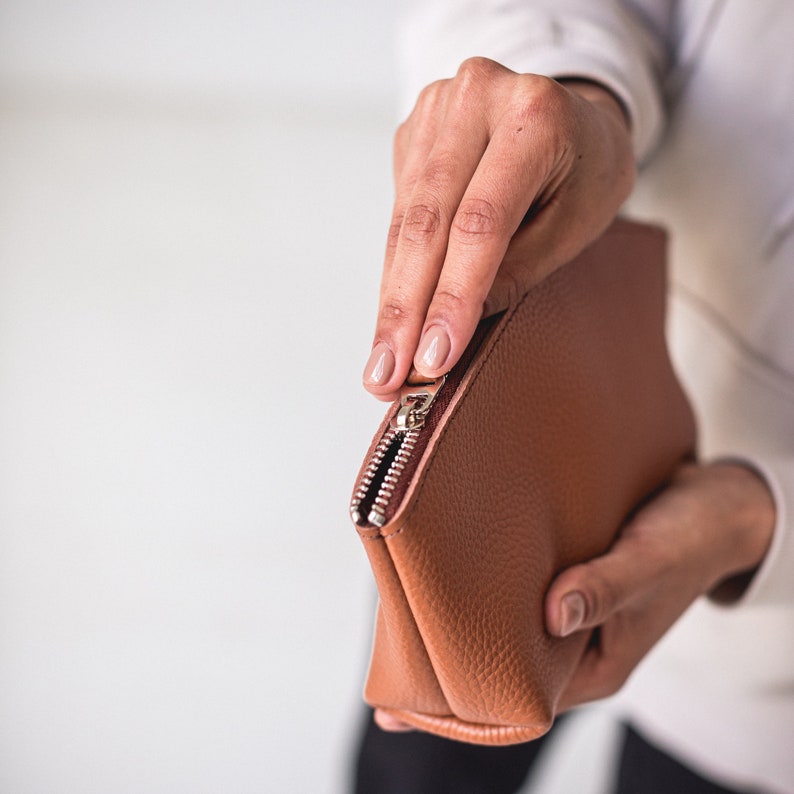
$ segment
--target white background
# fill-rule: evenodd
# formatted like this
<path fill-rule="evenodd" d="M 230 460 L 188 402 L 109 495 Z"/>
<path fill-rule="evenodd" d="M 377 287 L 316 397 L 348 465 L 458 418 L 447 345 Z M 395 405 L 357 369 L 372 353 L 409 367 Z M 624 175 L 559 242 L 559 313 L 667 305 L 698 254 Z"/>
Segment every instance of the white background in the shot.
<path fill-rule="evenodd" d="M 366 559 L 347 517 L 347 500 L 362 455 L 384 409 L 360 388 L 360 372 L 369 350 L 382 248 L 390 207 L 390 136 L 396 120 L 391 47 L 394 3 L 381 1 L 163 0 L 4 0 L 0 6 L 0 791 L 16 794 L 172 794 L 345 791 L 368 648 L 373 595 Z"/>

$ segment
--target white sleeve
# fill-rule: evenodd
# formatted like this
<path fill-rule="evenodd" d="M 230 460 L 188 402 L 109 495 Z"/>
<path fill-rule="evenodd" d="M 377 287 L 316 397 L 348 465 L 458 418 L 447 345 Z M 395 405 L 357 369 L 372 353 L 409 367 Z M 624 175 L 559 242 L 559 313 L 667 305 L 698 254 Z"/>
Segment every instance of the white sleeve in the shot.
<path fill-rule="evenodd" d="M 603 0 L 409 0 L 399 29 L 398 54 L 404 92 L 403 111 L 409 112 L 421 88 L 435 80 L 453 76 L 461 62 L 472 56 L 486 56 L 517 72 L 543 74 L 554 78 L 582 77 L 603 83 L 621 99 L 631 117 L 635 155 L 641 161 L 653 148 L 663 128 L 662 79 L 667 66 L 672 16 L 672 2 Z"/>

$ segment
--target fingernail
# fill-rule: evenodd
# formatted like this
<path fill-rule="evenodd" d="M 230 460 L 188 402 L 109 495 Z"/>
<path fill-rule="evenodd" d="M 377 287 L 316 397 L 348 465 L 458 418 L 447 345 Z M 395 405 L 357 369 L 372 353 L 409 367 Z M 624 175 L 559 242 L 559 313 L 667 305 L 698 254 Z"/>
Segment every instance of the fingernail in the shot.
<path fill-rule="evenodd" d="M 569 635 L 576 631 L 582 624 L 584 620 L 586 608 L 585 601 L 581 593 L 575 591 L 565 595 L 561 602 L 561 621 L 560 636 L 564 637 Z"/>
<path fill-rule="evenodd" d="M 420 371 L 425 370 L 431 371 L 439 369 L 449 356 L 451 345 L 448 335 L 442 328 L 435 326 L 427 330 L 420 341 L 414 360 L 415 365 Z"/>
<path fill-rule="evenodd" d="M 363 379 L 366 384 L 376 386 L 388 381 L 394 371 L 395 363 L 394 355 L 385 343 L 379 342 L 373 349 L 365 367 Z"/>

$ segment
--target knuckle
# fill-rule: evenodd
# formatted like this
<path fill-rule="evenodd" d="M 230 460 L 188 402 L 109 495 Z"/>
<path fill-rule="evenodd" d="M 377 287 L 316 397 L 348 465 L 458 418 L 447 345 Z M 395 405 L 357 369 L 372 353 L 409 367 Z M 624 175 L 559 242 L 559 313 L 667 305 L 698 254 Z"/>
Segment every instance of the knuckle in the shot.
<path fill-rule="evenodd" d="M 420 180 L 430 193 L 438 195 L 443 194 L 450 184 L 454 181 L 457 170 L 455 163 L 448 157 L 434 156 L 425 166 Z"/>
<path fill-rule="evenodd" d="M 505 68 L 495 61 L 485 57 L 477 56 L 466 58 L 461 64 L 456 75 L 459 82 L 463 83 L 471 81 L 478 83 L 483 80 L 489 80 L 495 76 L 506 72 Z"/>
<path fill-rule="evenodd" d="M 472 57 L 463 61 L 458 70 L 454 80 L 453 100 L 458 109 L 466 113 L 470 113 L 472 108 L 472 102 L 477 101 L 476 98 L 492 91 L 495 84 L 508 70 L 496 62 L 484 57 Z"/>
<path fill-rule="evenodd" d="M 435 318 L 442 319 L 451 319 L 459 316 L 468 303 L 465 290 L 455 285 L 448 285 L 437 290 L 433 298 L 433 305 L 430 312 Z"/>
<path fill-rule="evenodd" d="M 586 592 L 587 612 L 588 620 L 597 623 L 603 622 L 611 613 L 617 598 L 614 585 L 604 576 L 598 573 L 593 573 Z"/>
<path fill-rule="evenodd" d="M 387 325 L 406 322 L 410 319 L 411 313 L 407 303 L 398 296 L 391 295 L 386 298 L 380 308 L 379 315 L 379 320 L 383 323 Z"/>
<path fill-rule="evenodd" d="M 441 229 L 442 215 L 439 207 L 425 203 L 419 203 L 411 206 L 406 212 L 402 220 L 401 232 L 405 239 L 415 244 L 426 244 Z"/>
<path fill-rule="evenodd" d="M 510 111 L 514 121 L 521 126 L 530 125 L 543 139 L 557 146 L 568 142 L 575 132 L 575 118 L 569 97 L 563 88 L 555 80 L 537 75 L 527 75 L 512 100 Z"/>
<path fill-rule="evenodd" d="M 403 220 L 402 215 L 396 215 L 392 220 L 387 233 L 387 252 L 392 253 L 396 250 L 399 241 Z"/>
<path fill-rule="evenodd" d="M 516 91 L 515 98 L 522 106 L 531 108 L 540 113 L 553 113 L 560 110 L 566 103 L 567 95 L 561 85 L 553 79 L 540 75 L 522 75 L 522 80 Z"/>
<path fill-rule="evenodd" d="M 493 237 L 503 230 L 504 223 L 502 214 L 496 205 L 488 199 L 469 199 L 462 202 L 454 217 L 452 226 L 457 238 L 462 241 L 476 243 L 487 237 Z"/>
<path fill-rule="evenodd" d="M 441 79 L 433 82 L 424 87 L 419 94 L 412 113 L 413 116 L 421 116 L 425 114 L 434 112 L 445 95 L 451 81 L 448 79 Z"/>
<path fill-rule="evenodd" d="M 449 79 L 440 79 L 432 82 L 425 86 L 420 93 L 420 100 L 424 102 L 434 102 L 440 95 L 444 93 L 450 81 Z"/>

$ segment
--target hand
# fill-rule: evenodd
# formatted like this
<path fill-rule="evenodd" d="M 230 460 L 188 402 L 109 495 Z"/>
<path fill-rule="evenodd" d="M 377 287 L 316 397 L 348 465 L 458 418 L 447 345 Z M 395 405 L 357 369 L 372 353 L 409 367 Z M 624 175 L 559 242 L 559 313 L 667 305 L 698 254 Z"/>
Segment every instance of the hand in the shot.
<path fill-rule="evenodd" d="M 545 605 L 547 629 L 557 637 L 598 628 L 597 642 L 588 647 L 560 702 L 560 710 L 615 693 L 627 679 L 634 667 L 698 596 L 707 593 L 723 601 L 737 596 L 763 558 L 770 543 L 775 520 L 775 507 L 766 483 L 748 468 L 731 464 L 716 464 L 707 466 L 687 465 L 681 468 L 668 488 L 639 511 L 623 530 L 611 550 L 601 557 L 563 571 L 550 586 Z"/>
<path fill-rule="evenodd" d="M 598 628 L 598 641 L 587 649 L 559 704 L 559 711 L 616 693 L 642 658 L 696 598 L 705 593 L 724 601 L 736 597 L 762 560 L 769 545 L 775 521 L 775 506 L 766 483 L 749 469 L 738 465 L 722 463 L 704 466 L 689 464 L 680 468 L 669 486 L 635 515 L 607 554 L 562 572 L 550 586 L 545 605 L 547 630 L 558 637 Z M 413 729 L 390 715 L 376 709 L 375 720 L 386 731 L 404 731 Z"/>
<path fill-rule="evenodd" d="M 383 270 L 378 318 L 373 348 L 363 376 L 366 389 L 382 399 L 393 399 L 413 363 L 422 374 L 434 377 L 448 371 L 462 354 L 481 316 L 507 306 L 548 273 L 575 256 L 607 227 L 633 186 L 634 166 L 629 130 L 622 107 L 610 92 L 595 84 L 580 82 L 562 84 L 538 75 L 517 74 L 488 59 L 476 58 L 464 62 L 455 78 L 434 83 L 424 90 L 410 116 L 397 132 L 394 149 L 395 204 Z M 532 220 L 521 225 L 529 211 Z"/>

